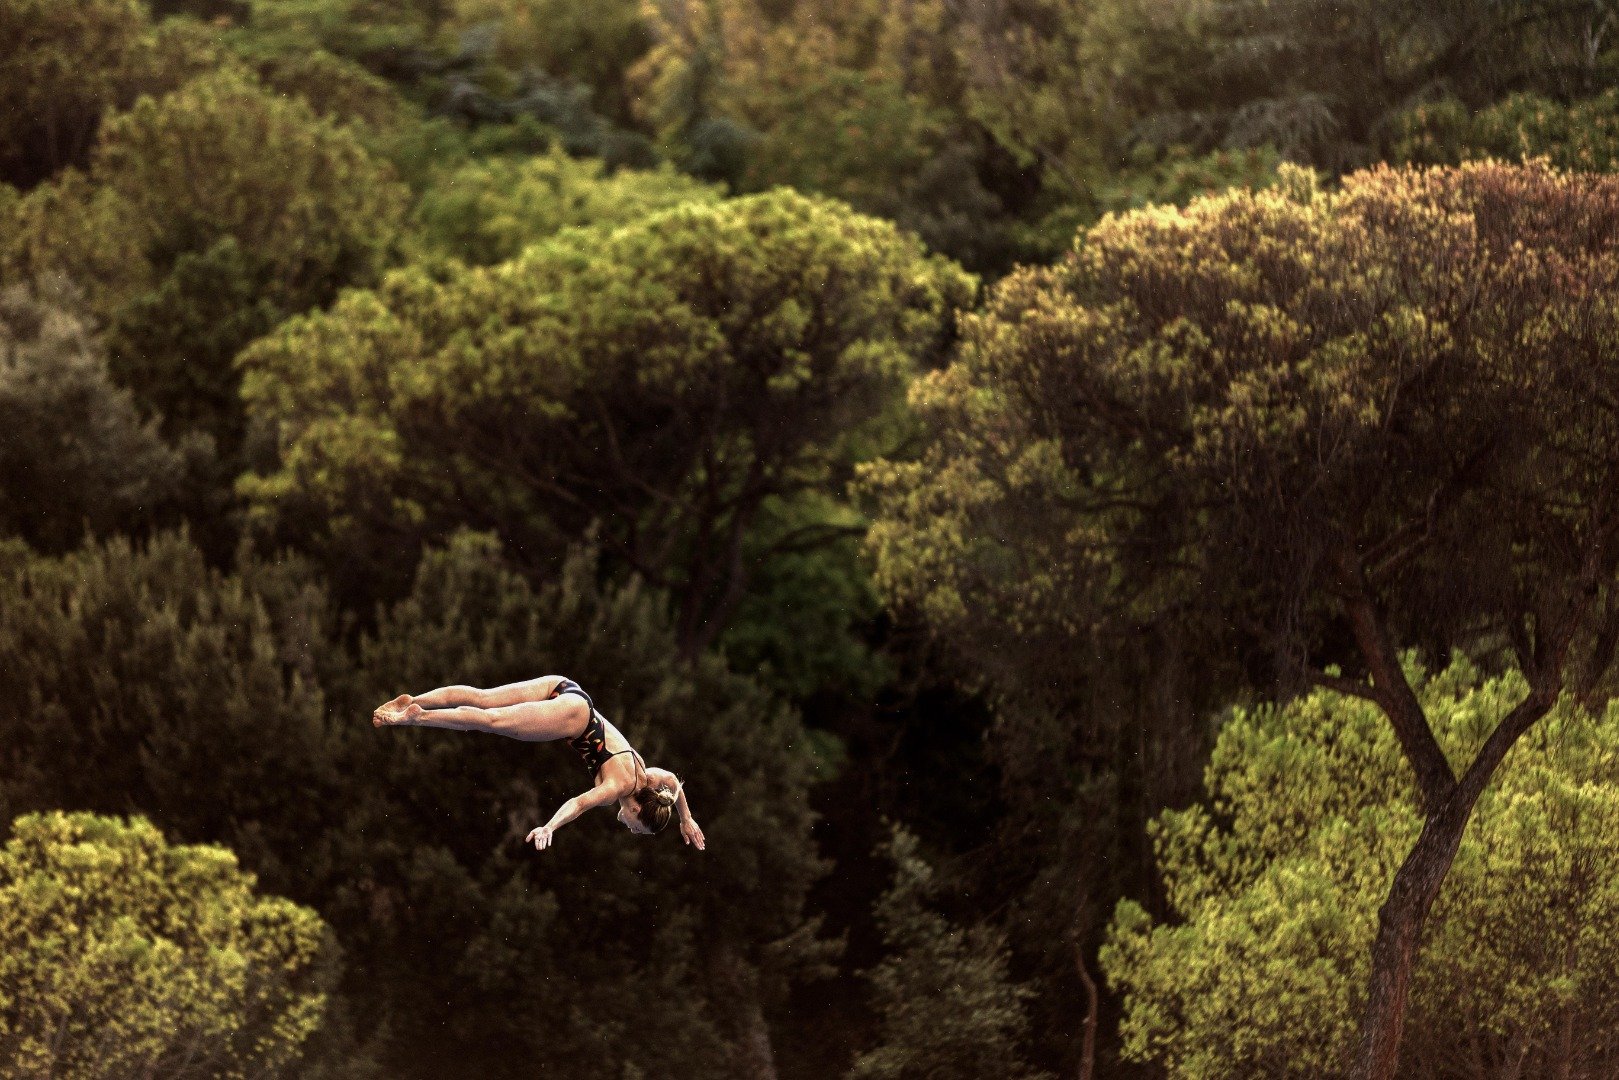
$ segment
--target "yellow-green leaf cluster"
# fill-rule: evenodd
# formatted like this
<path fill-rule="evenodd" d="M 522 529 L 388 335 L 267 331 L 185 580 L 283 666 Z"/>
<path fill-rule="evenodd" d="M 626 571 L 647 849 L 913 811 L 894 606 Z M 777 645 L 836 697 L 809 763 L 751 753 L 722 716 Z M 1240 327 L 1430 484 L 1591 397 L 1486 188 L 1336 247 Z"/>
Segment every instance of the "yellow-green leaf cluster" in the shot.
<path fill-rule="evenodd" d="M 141 0 L 5 0 L 0 5 L 0 180 L 27 187 L 47 179 L 63 167 L 84 164 L 104 114 L 128 106 L 140 95 L 166 92 L 220 61 L 222 50 L 182 22 L 155 26 Z"/>
<path fill-rule="evenodd" d="M 1394 160 L 1436 164 L 1491 157 L 1512 161 L 1543 156 L 1561 168 L 1589 171 L 1612 171 L 1619 162 L 1619 90 L 1609 89 L 1593 97 L 1566 103 L 1531 93 L 1513 94 L 1482 109 L 1472 109 L 1452 98 L 1416 106 L 1398 117 Z"/>
<path fill-rule="evenodd" d="M 370 158 L 352 131 L 318 117 L 302 99 L 278 97 L 236 68 L 221 68 L 161 98 L 146 97 L 104 123 L 87 175 L 74 171 L 28 194 L 16 209 L 18 226 L 7 261 L 15 274 L 65 273 L 89 290 L 99 309 L 108 311 L 160 278 L 178 253 L 203 250 L 228 236 L 263 268 L 263 287 L 269 297 L 296 309 L 327 298 L 340 285 L 375 273 L 390 253 L 406 195 L 386 166 Z"/>
<path fill-rule="evenodd" d="M 1206 774 L 1207 804 L 1159 815 L 1152 830 L 1173 921 L 1156 924 L 1138 903 L 1121 902 L 1101 957 L 1105 972 L 1126 1003 L 1121 1032 L 1128 1057 L 1160 1062 L 1174 1078 L 1340 1076 L 1355 1033 L 1379 904 L 1423 822 L 1414 785 L 1388 722 L 1371 703 L 1320 691 L 1286 705 L 1235 711 L 1224 725 Z M 1509 756 L 1480 802 L 1431 916 L 1415 970 L 1402 1077 L 1487 1076 L 1479 1062 L 1514 1061 L 1529 1074 L 1599 1075 L 1619 1062 L 1614 996 L 1619 948 L 1603 930 L 1619 913 L 1619 866 L 1608 856 L 1619 841 L 1619 705 L 1594 716 L 1566 698 Z M 1436 735 L 1453 762 L 1467 760 L 1526 689 L 1516 672 L 1490 679 L 1459 658 L 1433 676 L 1412 672 Z"/>
<path fill-rule="evenodd" d="M 301 1047 L 322 1022 L 330 984 L 329 937 L 316 913 L 286 900 L 257 894 L 253 876 L 240 870 L 232 853 L 214 846 L 170 845 L 148 821 L 55 812 L 19 817 L 0 856 L 0 1071 L 9 1076 L 47 1075 L 78 1080 L 146 1075 L 180 1078 L 236 1078 L 294 1075 Z"/>
<path fill-rule="evenodd" d="M 480 265 L 498 263 L 517 256 L 525 246 L 540 241 L 568 226 L 627 225 L 652 213 L 685 202 L 714 202 L 723 195 L 718 187 L 690 179 L 666 165 L 653 170 L 622 169 L 608 174 L 601 160 L 573 158 L 557 147 L 551 153 L 525 158 L 499 157 L 468 163 L 438 178 L 419 200 L 414 213 L 420 242 L 429 249 Z"/>

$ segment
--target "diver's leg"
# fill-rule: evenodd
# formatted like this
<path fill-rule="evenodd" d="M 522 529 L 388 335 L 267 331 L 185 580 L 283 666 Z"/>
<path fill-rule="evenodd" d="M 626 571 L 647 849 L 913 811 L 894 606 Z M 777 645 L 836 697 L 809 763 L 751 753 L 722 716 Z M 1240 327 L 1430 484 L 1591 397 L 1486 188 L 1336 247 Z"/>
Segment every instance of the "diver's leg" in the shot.
<path fill-rule="evenodd" d="M 482 707 L 486 705 L 483 696 L 486 691 L 468 685 L 453 685 L 434 689 L 423 694 L 406 696 L 403 703 L 407 705 L 413 702 L 425 709 L 442 709 L 466 705 Z M 396 699 L 392 704 L 400 703 L 400 699 Z"/>
<path fill-rule="evenodd" d="M 568 693 L 555 699 L 490 708 L 467 705 L 426 710 L 414 700 L 395 719 L 384 717 L 380 726 L 414 726 L 481 731 L 530 742 L 547 741 L 575 737 L 582 733 L 589 720 L 589 706 L 582 697 Z"/>
<path fill-rule="evenodd" d="M 551 699 L 556 687 L 564 681 L 564 676 L 548 675 L 533 679 L 511 683 L 481 691 L 482 699 L 471 703 L 486 708 L 497 708 Z"/>
<path fill-rule="evenodd" d="M 489 703 L 484 700 L 485 691 L 471 686 L 455 685 L 435 689 L 419 696 L 403 694 L 374 710 L 373 717 L 374 726 L 393 726 L 405 723 L 404 714 L 413 704 L 424 709 L 443 710 L 461 706 L 483 707 Z"/>
<path fill-rule="evenodd" d="M 406 708 L 412 703 L 434 710 L 467 706 L 488 709 L 548 699 L 563 678 L 553 675 L 487 689 L 460 684 L 438 688 L 417 696 L 403 694 L 373 711 L 374 725 L 383 726 L 400 723 Z"/>
<path fill-rule="evenodd" d="M 557 685 L 563 680 L 561 676 L 550 675 L 487 689 L 461 685 L 455 685 L 439 688 L 418 696 L 395 699 L 394 704 L 408 705 L 412 700 L 426 709 L 438 709 L 469 705 L 489 709 L 549 699 Z"/>

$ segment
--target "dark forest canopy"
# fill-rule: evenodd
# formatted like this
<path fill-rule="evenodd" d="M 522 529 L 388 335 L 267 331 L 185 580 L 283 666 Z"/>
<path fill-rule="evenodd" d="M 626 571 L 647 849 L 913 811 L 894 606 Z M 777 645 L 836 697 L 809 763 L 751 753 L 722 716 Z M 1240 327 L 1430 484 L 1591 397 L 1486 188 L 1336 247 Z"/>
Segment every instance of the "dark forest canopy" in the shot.
<path fill-rule="evenodd" d="M 1618 787 L 1600 751 L 1612 740 L 1615 281 L 1616 14 L 1604 0 L 1082 0 L 0 0 L 0 676 L 0 890 L 26 887 L 38 926 L 66 925 L 77 878 L 117 894 L 106 940 L 145 953 L 135 970 L 233 986 L 164 912 L 171 880 L 199 882 L 191 912 L 244 955 L 286 960 L 262 998 L 173 996 L 49 1047 L 20 966 L 0 964 L 0 1066 L 96 1077 L 183 1058 L 301 1076 L 948 1077 L 1353 1075 L 1369 988 L 1409 955 L 1411 1023 L 1471 1034 L 1463 1048 L 1406 1025 L 1408 1074 L 1486 1076 L 1492 1054 L 1578 1074 L 1612 1055 L 1567 1033 L 1603 1021 L 1603 824 Z M 441 732 L 374 732 L 369 711 L 404 688 L 507 682 L 551 672 L 576 677 L 640 750 L 690 782 L 710 845 L 701 855 L 586 818 L 543 854 L 517 843 L 580 779 L 554 748 Z M 126 999 L 82 949 L 47 993 L 101 1015 Z M 1539 1003 L 1497 1023 L 1437 989 L 1440 973 Z M 1396 880 L 1408 931 L 1432 908 L 1428 939 L 1377 940 L 1377 907 Z M 1523 932 L 1525 897 L 1545 898 L 1568 977 Z M 1545 857 L 1543 891 L 1502 895 L 1480 864 L 1515 873 Z M 1207 989 L 1222 949 L 1244 956 L 1240 984 Z M 1266 1000 L 1327 1014 L 1306 1032 Z M 1284 896 L 1311 933 L 1276 932 Z M 256 1051 L 221 1031 L 275 1031 Z M 131 858 L 151 874 L 95 877 Z"/>

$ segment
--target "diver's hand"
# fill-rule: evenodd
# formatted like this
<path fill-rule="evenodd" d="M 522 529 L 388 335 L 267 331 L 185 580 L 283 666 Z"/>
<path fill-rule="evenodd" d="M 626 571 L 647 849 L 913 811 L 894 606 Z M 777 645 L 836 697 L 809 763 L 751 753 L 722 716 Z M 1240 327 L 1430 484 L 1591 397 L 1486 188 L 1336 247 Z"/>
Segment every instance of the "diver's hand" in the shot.
<path fill-rule="evenodd" d="M 525 844 L 532 841 L 537 850 L 543 850 L 551 845 L 554 834 L 553 830 L 548 826 L 540 826 L 532 830 L 525 839 Z"/>
<path fill-rule="evenodd" d="M 680 830 L 684 841 L 688 844 L 693 844 L 699 850 L 705 850 L 706 842 L 704 835 L 701 829 L 693 818 L 688 817 L 680 822 Z"/>

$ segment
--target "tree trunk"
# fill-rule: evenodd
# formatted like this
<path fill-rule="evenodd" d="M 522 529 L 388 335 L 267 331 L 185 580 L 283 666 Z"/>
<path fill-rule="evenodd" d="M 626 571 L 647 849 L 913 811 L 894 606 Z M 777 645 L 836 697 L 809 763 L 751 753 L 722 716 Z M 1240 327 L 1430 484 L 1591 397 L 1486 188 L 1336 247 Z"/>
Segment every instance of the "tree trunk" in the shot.
<path fill-rule="evenodd" d="M 1513 743 L 1551 708 L 1556 691 L 1540 686 L 1503 718 L 1478 752 L 1468 770 L 1427 816 L 1419 838 L 1399 869 L 1379 915 L 1379 930 L 1372 952 L 1368 996 L 1351 1076 L 1353 1080 L 1392 1080 L 1396 1076 L 1411 974 L 1425 921 L 1452 864 L 1474 806 Z"/>
<path fill-rule="evenodd" d="M 1536 618 L 1536 641 L 1522 660 L 1531 692 L 1499 721 L 1458 781 L 1438 743 L 1373 602 L 1358 555 L 1347 545 L 1335 553 L 1350 622 L 1372 681 L 1350 691 L 1377 703 L 1390 721 L 1421 794 L 1425 822 L 1416 844 L 1403 862 L 1379 914 L 1378 933 L 1372 949 L 1368 995 L 1350 1075 L 1353 1080 L 1394 1080 L 1398 1067 L 1411 972 L 1428 915 L 1454 859 L 1474 805 L 1514 743 L 1550 710 L 1562 688 L 1564 668 L 1574 633 L 1597 594 L 1603 559 L 1604 538 L 1586 551 L 1581 584 L 1559 615 Z"/>
<path fill-rule="evenodd" d="M 1379 912 L 1379 929 L 1373 948 L 1368 994 L 1352 1076 L 1356 1080 L 1394 1080 L 1398 1067 L 1411 972 L 1425 921 L 1455 856 L 1471 808 L 1453 795 L 1426 823 L 1417 842 L 1398 871 L 1389 894 Z"/>
<path fill-rule="evenodd" d="M 1077 1080 L 1092 1080 L 1094 1072 L 1096 1030 L 1098 1025 L 1099 1003 L 1098 988 L 1085 963 L 1082 939 L 1075 938 L 1075 961 L 1078 974 L 1086 994 L 1086 1010 Z"/>

